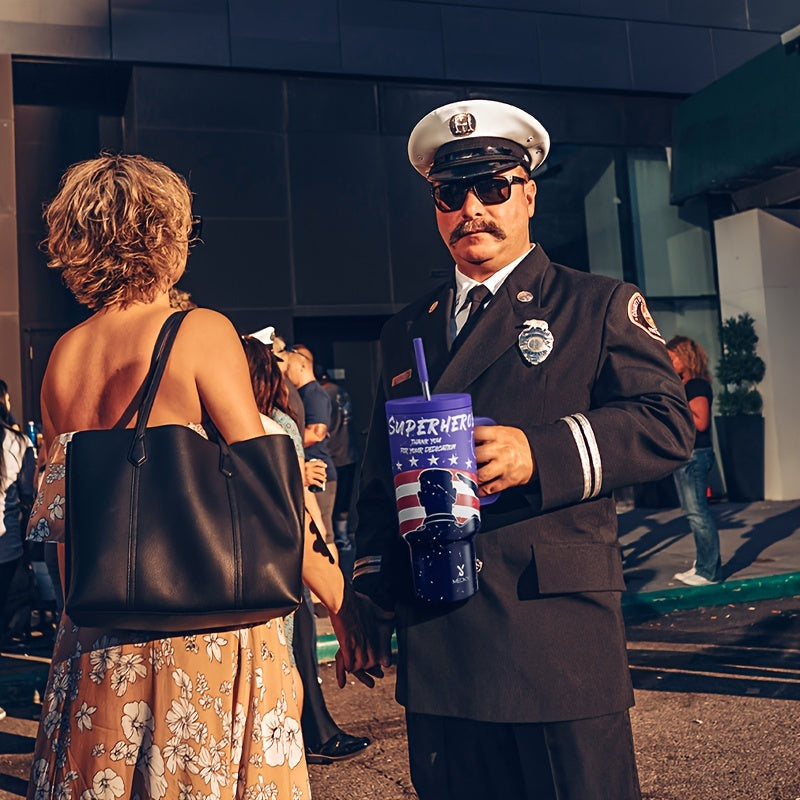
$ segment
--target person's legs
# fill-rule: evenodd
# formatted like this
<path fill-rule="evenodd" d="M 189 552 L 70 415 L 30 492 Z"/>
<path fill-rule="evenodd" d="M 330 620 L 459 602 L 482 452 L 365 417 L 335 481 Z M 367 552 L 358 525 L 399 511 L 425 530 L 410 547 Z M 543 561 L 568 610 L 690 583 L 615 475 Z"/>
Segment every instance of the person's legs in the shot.
<path fill-rule="evenodd" d="M 316 652 L 316 635 L 314 619 L 309 607 L 308 600 L 304 597 L 294 614 L 293 649 L 296 664 L 303 685 L 304 699 L 302 710 L 301 725 L 305 744 L 313 750 L 317 749 L 337 733 L 339 729 L 327 708 L 318 679 L 318 672 Z"/>
<path fill-rule="evenodd" d="M 337 481 L 328 481 L 324 490 L 315 494 L 322 516 L 323 522 L 326 528 L 325 535 L 325 539 L 326 543 L 330 544 L 334 542 L 333 510 L 335 500 Z"/>
<path fill-rule="evenodd" d="M 6 606 L 6 600 L 8 600 L 8 591 L 11 587 L 11 582 L 17 569 L 17 565 L 20 559 L 16 558 L 11 561 L 7 561 L 0 565 L 0 618 L 5 624 L 5 618 L 2 616 Z"/>
<path fill-rule="evenodd" d="M 355 463 L 341 466 L 337 466 L 337 475 L 335 499 L 332 515 L 334 530 L 334 542 L 338 551 L 340 568 L 348 581 L 352 580 L 355 555 L 355 549 L 349 534 L 349 510 L 353 487 L 353 478 L 355 470 Z"/>
<path fill-rule="evenodd" d="M 367 737 L 357 737 L 346 733 L 339 728 L 328 710 L 318 678 L 316 647 L 316 629 L 313 615 L 310 609 L 310 599 L 304 589 L 304 598 L 294 615 L 294 629 L 292 643 L 297 669 L 302 682 L 304 695 L 301 718 L 301 727 L 306 748 L 306 758 L 309 763 L 328 764 L 350 758 L 362 752 L 371 743 Z"/>
<path fill-rule="evenodd" d="M 718 530 L 709 508 L 706 495 L 707 479 L 713 460 L 713 451 L 710 447 L 693 450 L 690 461 L 674 473 L 675 482 L 682 508 L 694 536 L 697 554 L 696 563 L 696 574 L 710 581 L 718 580 L 721 562 Z"/>
<path fill-rule="evenodd" d="M 486 800 L 490 798 L 513 798 L 517 800 L 556 800 L 541 729 L 538 749 L 527 748 L 522 759 L 515 741 L 514 726 L 407 712 L 406 717 L 411 778 L 420 800 Z"/>
<path fill-rule="evenodd" d="M 525 798 L 554 797 L 558 800 L 640 800 L 641 796 L 636 765 L 629 715 L 627 711 L 582 720 L 513 726 L 521 764 L 525 774 Z M 541 742 L 543 738 L 547 756 L 546 760 L 555 790 L 555 794 L 541 794 Z"/>

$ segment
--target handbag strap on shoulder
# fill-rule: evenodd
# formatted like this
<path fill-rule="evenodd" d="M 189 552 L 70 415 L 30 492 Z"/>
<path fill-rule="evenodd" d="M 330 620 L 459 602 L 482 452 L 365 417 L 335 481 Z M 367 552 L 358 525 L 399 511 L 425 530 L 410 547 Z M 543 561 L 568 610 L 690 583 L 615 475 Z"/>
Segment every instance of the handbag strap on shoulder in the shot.
<path fill-rule="evenodd" d="M 144 441 L 146 428 L 155 398 L 173 345 L 179 328 L 189 310 L 172 313 L 163 324 L 156 341 L 151 359 L 150 368 L 145 383 L 145 389 L 143 398 L 138 410 L 137 423 L 128 456 L 128 460 L 135 466 L 140 466 L 146 459 L 146 450 Z"/>

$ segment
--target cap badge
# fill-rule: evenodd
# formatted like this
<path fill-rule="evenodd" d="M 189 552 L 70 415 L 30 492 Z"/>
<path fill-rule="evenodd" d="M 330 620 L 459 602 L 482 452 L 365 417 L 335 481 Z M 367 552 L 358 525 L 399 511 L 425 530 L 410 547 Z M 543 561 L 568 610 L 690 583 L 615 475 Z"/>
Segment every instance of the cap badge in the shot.
<path fill-rule="evenodd" d="M 554 338 L 546 321 L 533 319 L 523 322 L 524 328 L 519 336 L 519 348 L 526 361 L 533 365 L 537 365 L 544 361 L 553 350 Z"/>
<path fill-rule="evenodd" d="M 532 302 L 533 296 L 531 292 L 523 290 L 518 293 L 516 297 L 517 300 L 522 303 L 527 303 Z"/>
<path fill-rule="evenodd" d="M 457 137 L 464 136 L 474 133 L 476 128 L 476 122 L 475 118 L 471 113 L 465 112 L 461 112 L 451 117 L 449 121 L 449 127 L 452 135 Z"/>

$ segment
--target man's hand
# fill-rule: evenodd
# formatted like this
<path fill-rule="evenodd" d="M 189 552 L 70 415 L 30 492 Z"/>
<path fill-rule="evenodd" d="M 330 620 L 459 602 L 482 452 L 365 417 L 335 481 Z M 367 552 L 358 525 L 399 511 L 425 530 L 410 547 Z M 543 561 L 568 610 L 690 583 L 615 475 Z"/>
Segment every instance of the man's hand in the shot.
<path fill-rule="evenodd" d="M 320 459 L 312 459 L 304 462 L 304 485 L 307 487 L 314 486 L 323 487 L 326 481 L 326 474 L 327 470 L 325 462 Z"/>
<path fill-rule="evenodd" d="M 394 615 L 381 609 L 367 597 L 355 591 L 346 583 L 344 601 L 338 613 L 331 615 L 331 622 L 339 642 L 340 648 L 336 655 L 336 669 L 337 683 L 341 689 L 346 683 L 346 673 L 350 672 L 359 680 L 370 688 L 374 687 L 374 678 L 383 678 L 382 666 L 391 666 L 391 638 L 394 626 Z"/>
<path fill-rule="evenodd" d="M 477 474 L 480 496 L 494 494 L 504 489 L 528 483 L 534 475 L 535 466 L 529 443 L 524 433 L 518 428 L 498 425 L 474 427 L 475 450 L 476 458 L 479 468 Z"/>

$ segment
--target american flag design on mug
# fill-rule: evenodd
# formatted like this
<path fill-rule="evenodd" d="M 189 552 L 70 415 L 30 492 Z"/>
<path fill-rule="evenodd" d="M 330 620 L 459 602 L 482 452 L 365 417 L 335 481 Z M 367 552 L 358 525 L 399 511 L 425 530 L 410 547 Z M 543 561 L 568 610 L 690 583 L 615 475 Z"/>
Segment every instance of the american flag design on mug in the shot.
<path fill-rule="evenodd" d="M 419 528 L 425 520 L 426 512 L 420 501 L 420 476 L 423 472 L 428 473 L 423 479 L 430 476 L 430 468 L 426 470 L 408 470 L 395 475 L 394 482 L 400 534 L 403 536 Z M 442 470 L 449 474 L 456 494 L 451 513 L 462 526 L 470 518 L 479 518 L 479 502 L 475 490 L 475 474 L 459 470 Z"/>

